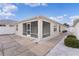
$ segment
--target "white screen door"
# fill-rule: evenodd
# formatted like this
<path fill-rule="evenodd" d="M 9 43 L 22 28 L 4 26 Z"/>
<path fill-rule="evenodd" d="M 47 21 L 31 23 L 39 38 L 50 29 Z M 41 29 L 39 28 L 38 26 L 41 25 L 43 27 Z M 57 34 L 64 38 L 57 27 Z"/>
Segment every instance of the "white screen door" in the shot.
<path fill-rule="evenodd" d="M 27 24 L 27 35 L 30 35 L 31 33 L 31 24 Z"/>

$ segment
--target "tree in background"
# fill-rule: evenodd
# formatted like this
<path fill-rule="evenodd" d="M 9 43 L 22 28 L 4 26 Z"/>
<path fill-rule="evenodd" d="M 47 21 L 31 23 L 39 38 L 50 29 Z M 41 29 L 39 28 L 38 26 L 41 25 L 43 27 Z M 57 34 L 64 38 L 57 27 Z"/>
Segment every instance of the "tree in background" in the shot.
<path fill-rule="evenodd" d="M 65 23 L 62 25 L 66 25 L 65 26 L 69 27 L 69 24 Z"/>

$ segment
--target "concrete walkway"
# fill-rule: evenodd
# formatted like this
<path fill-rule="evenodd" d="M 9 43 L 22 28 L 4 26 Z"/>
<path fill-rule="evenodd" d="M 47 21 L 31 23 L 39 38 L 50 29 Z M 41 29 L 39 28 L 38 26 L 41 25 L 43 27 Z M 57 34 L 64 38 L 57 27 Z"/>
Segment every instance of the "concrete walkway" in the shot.
<path fill-rule="evenodd" d="M 0 36 L 0 55 L 7 56 L 42 56 L 47 55 L 48 52 L 53 48 L 54 48 L 57 43 L 59 43 L 60 39 L 61 41 L 63 37 L 64 38 L 66 35 L 67 34 L 62 34 L 54 38 L 47 41 L 41 42 L 38 44 L 35 43 L 28 38 L 24 38 L 16 35 L 8 35 Z"/>
<path fill-rule="evenodd" d="M 48 56 L 79 56 L 79 49 L 75 48 L 68 47 L 64 45 L 64 39 L 63 39 L 52 49 L 51 50 L 47 55 Z"/>

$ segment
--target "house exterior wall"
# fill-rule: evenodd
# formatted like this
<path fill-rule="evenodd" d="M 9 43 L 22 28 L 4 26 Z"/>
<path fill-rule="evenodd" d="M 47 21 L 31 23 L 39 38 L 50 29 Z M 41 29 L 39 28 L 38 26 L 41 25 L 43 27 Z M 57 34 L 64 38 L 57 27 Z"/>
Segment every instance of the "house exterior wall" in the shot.
<path fill-rule="evenodd" d="M 42 39 L 43 40 L 48 40 L 52 38 L 56 37 L 62 33 L 62 31 L 68 29 L 63 26 L 63 25 L 52 22 L 50 22 L 50 36 L 47 37 Z M 57 29 L 58 30 L 54 31 L 54 25 L 58 26 L 56 27 Z M 60 27 L 61 32 L 59 32 L 59 25 L 61 28 Z"/>
<path fill-rule="evenodd" d="M 59 24 L 56 23 L 49 20 L 43 19 L 41 20 L 49 23 L 50 23 L 50 36 L 43 38 L 42 39 L 43 40 L 48 40 L 55 37 L 59 35 Z M 57 31 L 54 32 L 54 25 L 57 25 Z M 43 35 L 43 34 L 42 33 L 42 35 Z M 41 39 L 40 39 L 40 40 L 41 40 Z"/>
<path fill-rule="evenodd" d="M 74 27 L 70 27 L 66 29 L 68 30 L 67 31 L 70 33 L 75 34 L 75 30 L 76 31 Z"/>
<path fill-rule="evenodd" d="M 79 22 L 75 25 L 74 30 L 74 35 L 76 35 L 76 36 L 79 40 Z"/>
<path fill-rule="evenodd" d="M 59 31 L 58 33 L 59 29 L 58 31 L 58 24 L 51 22 L 50 23 L 50 34 L 49 38 L 46 39 L 50 39 L 53 38 L 59 35 Z M 57 25 L 56 29 L 57 27 L 57 29 L 55 32 L 54 30 L 54 25 Z"/>
<path fill-rule="evenodd" d="M 61 26 L 61 32 L 68 29 L 66 28 L 68 27 L 61 25 Z"/>
<path fill-rule="evenodd" d="M 53 35 L 52 33 L 51 38 L 53 36 L 54 37 L 58 36 L 59 32 L 59 24 L 55 23 L 53 23 L 53 28 L 52 29 L 53 33 L 52 31 Z M 54 25 L 56 29 L 55 31 L 54 29 Z"/>
<path fill-rule="evenodd" d="M 28 37 L 24 35 L 23 34 L 23 23 L 27 23 L 30 22 L 30 23 L 34 21 L 38 21 L 38 37 L 36 38 L 30 36 L 29 38 L 34 39 L 36 43 L 37 42 L 38 42 L 42 40 L 47 40 L 55 37 L 59 35 L 62 31 L 63 30 L 66 28 L 64 26 L 60 24 L 49 20 L 44 19 L 40 18 L 42 19 L 38 18 L 36 19 L 35 19 L 23 22 L 18 23 L 18 31 L 16 31 L 16 34 L 21 36 L 24 37 Z M 43 38 L 43 21 L 48 22 L 50 25 L 50 36 L 46 37 Z M 56 29 L 58 30 L 54 31 L 54 27 L 56 24 Z M 59 25 L 61 28 L 60 27 L 61 32 L 59 32 Z"/>
<path fill-rule="evenodd" d="M 16 35 L 18 35 L 24 37 L 23 32 L 23 23 L 20 23 L 15 25 L 18 25 L 18 30 L 16 30 Z"/>
<path fill-rule="evenodd" d="M 26 23 L 27 24 L 38 20 L 35 19 L 33 20 L 27 21 L 18 23 L 15 25 L 18 25 L 18 31 L 17 29 L 15 34 L 23 37 L 27 37 L 27 35 L 23 35 L 23 24 Z M 28 36 L 29 38 L 34 39 L 38 39 L 33 37 Z"/>

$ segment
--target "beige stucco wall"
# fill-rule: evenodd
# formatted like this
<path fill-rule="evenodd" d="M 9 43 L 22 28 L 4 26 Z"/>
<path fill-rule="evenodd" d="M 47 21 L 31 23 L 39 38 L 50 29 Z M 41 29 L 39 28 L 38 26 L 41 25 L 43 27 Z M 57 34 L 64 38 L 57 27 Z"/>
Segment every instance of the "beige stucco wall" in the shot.
<path fill-rule="evenodd" d="M 23 37 L 27 37 L 27 36 L 23 35 L 23 23 L 29 23 L 35 21 L 37 21 L 37 19 L 33 19 L 35 20 L 24 21 L 26 22 L 20 22 L 15 25 L 18 25 L 18 32 L 17 30 L 15 34 Z M 28 38 L 34 39 L 33 40 L 38 38 L 31 37 L 29 35 Z"/>
<path fill-rule="evenodd" d="M 16 34 L 23 37 L 27 37 L 28 36 L 24 36 L 23 33 L 23 23 L 26 23 L 34 21 L 38 21 L 38 38 L 34 38 L 33 36 L 33 38 L 31 37 L 29 38 L 34 39 L 37 41 L 43 40 L 47 40 L 55 37 L 59 35 L 60 34 L 59 29 L 59 24 L 61 26 L 61 30 L 64 30 L 66 28 L 60 24 L 57 23 L 49 20 L 43 19 L 34 19 L 32 20 L 31 20 L 23 22 L 18 23 L 18 31 L 16 31 Z M 42 21 L 45 21 L 50 23 L 50 36 L 45 38 L 42 38 Z M 57 31 L 54 32 L 54 27 L 55 23 L 57 26 Z"/>
<path fill-rule="evenodd" d="M 61 31 L 67 30 L 67 27 L 63 25 L 61 25 Z"/>
<path fill-rule="evenodd" d="M 74 30 L 74 35 L 76 35 L 76 36 L 79 40 L 79 22 L 75 25 Z"/>
<path fill-rule="evenodd" d="M 23 24 L 21 23 L 15 25 L 18 25 L 18 30 L 16 31 L 16 35 L 18 35 L 24 37 L 23 34 Z"/>
<path fill-rule="evenodd" d="M 62 26 L 60 24 L 49 21 L 45 20 L 43 20 L 49 22 L 50 24 L 50 36 L 47 37 L 42 39 L 43 40 L 48 40 L 57 36 L 60 35 L 59 29 L 59 25 Z M 57 31 L 54 32 L 54 25 L 57 25 Z M 64 30 L 64 29 L 63 28 L 63 30 Z"/>

